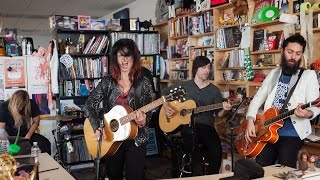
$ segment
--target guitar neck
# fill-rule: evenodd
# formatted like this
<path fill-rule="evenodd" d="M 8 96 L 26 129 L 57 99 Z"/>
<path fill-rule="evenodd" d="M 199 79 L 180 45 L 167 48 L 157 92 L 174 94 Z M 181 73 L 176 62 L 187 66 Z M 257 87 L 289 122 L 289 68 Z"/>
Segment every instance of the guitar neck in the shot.
<path fill-rule="evenodd" d="M 282 113 L 277 116 L 274 117 L 270 119 L 265 121 L 264 124 L 264 126 L 270 126 L 270 125 L 279 121 L 288 117 L 289 117 L 289 116 L 294 114 L 295 109 L 292 109 L 292 110 Z M 319 102 L 317 99 L 316 101 L 312 101 L 312 102 L 301 105 L 301 108 L 304 109 L 312 106 L 313 105 L 317 104 Z"/>
<path fill-rule="evenodd" d="M 219 104 L 214 104 L 203 106 L 198 107 L 193 109 L 194 114 L 208 111 L 219 109 L 223 108 L 223 103 L 217 103 Z M 240 103 L 240 101 L 238 100 L 234 101 L 233 102 L 232 100 L 231 105 L 235 105 Z"/>
<path fill-rule="evenodd" d="M 148 112 L 153 109 L 161 105 L 165 102 L 165 99 L 166 98 L 162 97 L 158 99 L 138 109 L 139 110 L 140 110 L 146 113 L 147 112 Z M 136 114 L 135 112 L 137 111 L 134 111 L 129 114 L 121 118 L 120 117 L 120 121 L 121 125 L 123 125 L 135 119 L 136 118 Z"/>

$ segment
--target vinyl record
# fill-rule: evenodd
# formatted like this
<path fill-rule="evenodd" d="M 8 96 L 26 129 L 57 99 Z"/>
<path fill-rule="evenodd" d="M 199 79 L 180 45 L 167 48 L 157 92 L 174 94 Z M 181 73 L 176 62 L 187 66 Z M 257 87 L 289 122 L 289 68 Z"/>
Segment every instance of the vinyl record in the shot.
<path fill-rule="evenodd" d="M 279 16 L 279 9 L 277 7 L 273 6 L 267 6 L 258 11 L 257 17 L 257 21 L 260 22 L 266 22 L 271 21 L 275 19 Z"/>

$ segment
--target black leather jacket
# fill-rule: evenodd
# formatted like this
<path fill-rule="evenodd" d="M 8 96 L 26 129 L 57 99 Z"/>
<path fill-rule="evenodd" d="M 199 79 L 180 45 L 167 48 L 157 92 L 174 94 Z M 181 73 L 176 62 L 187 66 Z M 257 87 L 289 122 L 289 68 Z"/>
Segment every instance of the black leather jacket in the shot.
<path fill-rule="evenodd" d="M 98 129 L 99 126 L 99 106 L 102 101 L 103 104 L 103 114 L 100 115 L 101 116 L 105 113 L 109 112 L 114 105 L 116 101 L 121 93 L 121 91 L 118 86 L 116 81 L 111 78 L 112 77 L 108 75 L 103 78 L 96 88 L 92 91 L 85 104 L 83 108 L 85 114 L 89 119 L 94 130 Z M 128 98 L 128 105 L 134 110 L 135 110 L 151 102 L 152 100 L 152 86 L 149 80 L 145 77 L 133 82 L 133 85 L 129 91 Z M 139 128 L 137 137 L 134 139 L 136 144 L 139 145 L 147 141 L 148 137 L 148 124 L 151 118 L 151 112 L 146 113 L 147 117 L 147 122 L 145 127 Z M 135 103 L 135 89 L 140 89 L 136 86 L 141 86 L 141 93 L 137 93 L 137 99 L 140 101 L 137 103 Z"/>

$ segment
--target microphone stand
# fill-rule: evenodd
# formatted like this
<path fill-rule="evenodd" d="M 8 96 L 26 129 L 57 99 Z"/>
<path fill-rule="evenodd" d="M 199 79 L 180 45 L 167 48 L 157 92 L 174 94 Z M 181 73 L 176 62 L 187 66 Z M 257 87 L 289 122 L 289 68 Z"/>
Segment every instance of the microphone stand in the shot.
<path fill-rule="evenodd" d="M 237 107 L 227 119 L 226 123 L 224 127 L 225 129 L 229 124 L 230 126 L 231 133 L 230 138 L 230 148 L 231 158 L 232 172 L 234 172 L 234 124 L 233 119 L 237 113 L 240 108 L 244 103 L 247 99 L 246 97 L 243 97 L 242 101 L 240 103 Z"/>
<path fill-rule="evenodd" d="M 99 117 L 100 122 L 98 130 L 99 130 L 100 134 L 98 141 L 97 153 L 96 160 L 96 179 L 99 180 L 100 167 L 101 153 L 101 147 L 103 135 L 104 123 L 104 118 L 100 116 L 102 116 L 102 109 L 100 109 L 98 115 L 98 119 Z"/>

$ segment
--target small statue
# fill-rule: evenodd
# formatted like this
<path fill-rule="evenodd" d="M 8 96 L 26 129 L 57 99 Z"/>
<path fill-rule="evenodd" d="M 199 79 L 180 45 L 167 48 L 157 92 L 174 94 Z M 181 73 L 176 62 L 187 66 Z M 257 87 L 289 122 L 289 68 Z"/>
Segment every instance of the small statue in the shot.
<path fill-rule="evenodd" d="M 308 168 L 308 163 L 309 155 L 307 151 L 303 149 L 299 150 L 297 158 L 298 160 L 298 170 L 301 170 L 304 175 L 305 173 L 305 172 Z"/>
<path fill-rule="evenodd" d="M 311 155 L 309 158 L 308 167 L 309 165 L 309 170 L 312 171 L 316 171 L 315 165 L 315 161 L 317 161 L 318 157 L 315 155 Z"/>

